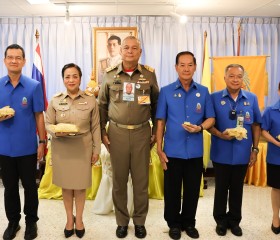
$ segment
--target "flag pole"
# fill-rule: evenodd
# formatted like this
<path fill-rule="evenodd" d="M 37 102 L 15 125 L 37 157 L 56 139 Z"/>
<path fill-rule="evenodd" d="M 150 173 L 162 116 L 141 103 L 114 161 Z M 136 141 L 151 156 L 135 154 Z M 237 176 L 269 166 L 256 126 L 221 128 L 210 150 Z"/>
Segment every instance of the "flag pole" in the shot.
<path fill-rule="evenodd" d="M 37 28 L 35 33 L 36 43 L 38 43 L 40 34 L 39 33 L 38 29 Z"/>
<path fill-rule="evenodd" d="M 205 59 L 205 54 L 206 48 L 205 50 L 206 46 L 207 32 L 208 31 L 204 31 L 204 45 L 203 54 L 203 58 L 202 71 L 203 71 Z"/>
<path fill-rule="evenodd" d="M 237 50 L 237 56 L 240 56 L 240 42 L 241 28 L 241 19 L 238 23 L 238 35 Z"/>

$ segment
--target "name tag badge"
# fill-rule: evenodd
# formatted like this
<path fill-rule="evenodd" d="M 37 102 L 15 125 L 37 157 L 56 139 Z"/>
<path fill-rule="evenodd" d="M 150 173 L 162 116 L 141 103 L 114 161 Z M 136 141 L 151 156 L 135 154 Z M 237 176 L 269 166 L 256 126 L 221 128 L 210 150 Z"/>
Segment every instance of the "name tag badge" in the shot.
<path fill-rule="evenodd" d="M 134 101 L 135 93 L 135 83 L 128 82 L 124 82 L 124 87 L 123 85 L 124 90 L 123 95 L 123 101 L 130 101 L 130 102 Z"/>
<path fill-rule="evenodd" d="M 151 103 L 150 99 L 150 95 L 140 95 L 142 96 L 138 96 L 138 104 L 143 105 L 149 105 Z"/>
<path fill-rule="evenodd" d="M 134 101 L 134 94 L 128 94 L 124 93 L 123 96 L 123 101 L 127 101 L 132 102 Z"/>
<path fill-rule="evenodd" d="M 237 114 L 237 120 L 236 127 L 243 127 L 244 121 L 244 115 L 242 114 Z"/>

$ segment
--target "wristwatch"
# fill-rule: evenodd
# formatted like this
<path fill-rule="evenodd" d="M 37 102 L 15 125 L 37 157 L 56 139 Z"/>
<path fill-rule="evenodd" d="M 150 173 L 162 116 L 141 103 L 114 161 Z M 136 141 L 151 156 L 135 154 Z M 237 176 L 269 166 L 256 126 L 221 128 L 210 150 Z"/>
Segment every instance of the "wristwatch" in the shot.
<path fill-rule="evenodd" d="M 46 144 L 48 142 L 45 140 L 39 140 L 39 144 Z"/>
<path fill-rule="evenodd" d="M 198 126 L 202 127 L 201 128 L 200 132 L 203 132 L 204 128 L 202 124 Z"/>
<path fill-rule="evenodd" d="M 260 153 L 259 152 L 259 148 L 255 147 L 252 147 L 252 152 Z"/>

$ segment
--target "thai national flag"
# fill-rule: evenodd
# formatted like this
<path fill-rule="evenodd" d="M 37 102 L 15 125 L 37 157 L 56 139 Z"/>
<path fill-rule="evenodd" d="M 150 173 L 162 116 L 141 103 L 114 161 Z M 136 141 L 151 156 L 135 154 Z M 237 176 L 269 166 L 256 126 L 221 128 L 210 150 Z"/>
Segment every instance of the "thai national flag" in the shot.
<path fill-rule="evenodd" d="M 40 46 L 38 42 L 35 50 L 34 61 L 32 69 L 32 78 L 40 82 L 42 87 L 44 99 L 44 110 L 46 111 L 48 104 L 47 98 L 46 95 L 46 88 L 44 74 L 43 68 L 41 55 L 40 50 Z"/>

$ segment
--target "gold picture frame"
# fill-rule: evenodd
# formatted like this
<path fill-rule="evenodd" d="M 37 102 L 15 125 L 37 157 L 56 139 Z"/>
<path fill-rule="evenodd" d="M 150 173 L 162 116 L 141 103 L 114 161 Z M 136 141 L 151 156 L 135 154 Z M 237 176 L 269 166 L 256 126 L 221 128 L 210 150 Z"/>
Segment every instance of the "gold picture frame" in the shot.
<path fill-rule="evenodd" d="M 137 27 L 97 27 L 93 29 L 93 69 L 91 78 L 95 80 L 99 85 L 102 83 L 102 76 L 106 68 L 120 62 L 121 60 L 120 56 L 109 56 L 112 54 L 109 49 L 109 45 L 108 41 L 110 37 L 116 41 L 110 40 L 111 44 L 114 42 L 119 44 L 125 37 L 129 36 L 133 36 L 137 37 Z M 117 46 L 117 50 L 120 46 Z M 115 52 L 116 55 L 116 50 Z"/>

